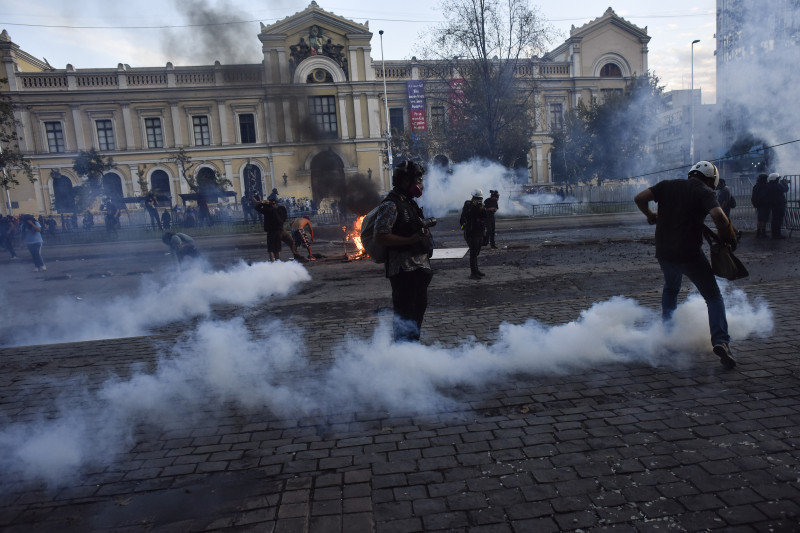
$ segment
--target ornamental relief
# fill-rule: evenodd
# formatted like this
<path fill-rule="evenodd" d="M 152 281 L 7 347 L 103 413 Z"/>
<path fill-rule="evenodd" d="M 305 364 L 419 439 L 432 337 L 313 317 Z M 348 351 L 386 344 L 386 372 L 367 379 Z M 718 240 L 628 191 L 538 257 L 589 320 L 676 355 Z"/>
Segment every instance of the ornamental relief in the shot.
<path fill-rule="evenodd" d="M 331 59 L 337 63 L 344 73 L 346 79 L 350 79 L 347 66 L 347 60 L 342 50 L 346 47 L 341 44 L 333 44 L 332 39 L 325 36 L 321 27 L 317 25 L 312 25 L 308 31 L 308 40 L 304 37 L 300 37 L 299 42 L 294 45 L 290 45 L 290 54 L 289 63 L 291 72 L 293 76 L 297 67 L 301 62 L 309 57 L 319 55 L 327 57 Z M 330 76 L 318 75 L 309 77 L 308 83 L 331 82 Z"/>

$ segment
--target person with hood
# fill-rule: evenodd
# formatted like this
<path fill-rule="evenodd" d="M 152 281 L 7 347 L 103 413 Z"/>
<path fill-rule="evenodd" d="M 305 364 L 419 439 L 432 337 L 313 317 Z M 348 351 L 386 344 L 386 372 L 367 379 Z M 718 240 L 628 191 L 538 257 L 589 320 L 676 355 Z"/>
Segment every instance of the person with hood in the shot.
<path fill-rule="evenodd" d="M 420 340 L 421 328 L 428 301 L 427 291 L 433 275 L 430 263 L 433 243 L 429 228 L 436 220 L 425 220 L 422 209 L 414 200 L 422 195 L 424 167 L 412 161 L 404 161 L 394 168 L 392 176 L 393 188 L 379 206 L 375 221 L 374 234 L 375 243 L 386 248 L 385 273 L 391 284 L 394 314 L 393 323 L 393 335 L 395 342 L 402 341 L 416 342 Z"/>
<path fill-rule="evenodd" d="M 634 200 L 638 208 L 647 218 L 648 223 L 655 226 L 655 254 L 664 276 L 664 283 L 661 302 L 663 320 L 670 321 L 676 308 L 684 274 L 692 282 L 706 302 L 713 352 L 727 369 L 735 367 L 736 363 L 729 347 L 730 340 L 724 301 L 709 262 L 702 250 L 704 221 L 707 215 L 711 216 L 720 239 L 735 249 L 737 242 L 735 231 L 719 204 L 714 192 L 719 182 L 718 169 L 709 161 L 700 161 L 691 167 L 687 179 L 664 180 L 637 194 Z M 654 212 L 649 208 L 650 201 L 658 204 L 658 211 Z"/>
<path fill-rule="evenodd" d="M 460 226 L 464 233 L 464 237 L 469 249 L 470 279 L 480 280 L 485 274 L 480 271 L 478 267 L 478 257 L 481 251 L 481 247 L 485 244 L 487 211 L 483 203 L 483 192 L 479 189 L 475 189 L 472 193 L 472 198 L 464 203 L 460 218 Z"/>
<path fill-rule="evenodd" d="M 789 190 L 787 181 L 781 179 L 780 173 L 770 173 L 767 180 L 766 192 L 767 201 L 771 209 L 772 214 L 771 219 L 771 237 L 774 239 L 784 239 L 787 237 L 782 234 L 782 230 L 787 202 L 786 194 Z"/>
<path fill-rule="evenodd" d="M 767 184 L 768 174 L 762 173 L 757 176 L 756 182 L 752 189 L 751 200 L 752 205 L 756 209 L 757 227 L 756 238 L 766 238 L 766 227 L 770 217 L 771 209 L 768 197 Z"/>

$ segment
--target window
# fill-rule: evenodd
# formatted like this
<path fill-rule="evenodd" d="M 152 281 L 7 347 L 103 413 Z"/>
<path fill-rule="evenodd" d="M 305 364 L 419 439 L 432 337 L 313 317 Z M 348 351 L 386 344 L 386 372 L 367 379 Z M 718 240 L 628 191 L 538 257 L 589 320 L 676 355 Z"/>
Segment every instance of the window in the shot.
<path fill-rule="evenodd" d="M 603 103 L 607 103 L 617 97 L 621 97 L 623 94 L 623 89 L 619 88 L 615 89 L 602 89 L 600 90 L 603 102 Z"/>
<path fill-rule="evenodd" d="M 327 137 L 336 137 L 338 132 L 337 127 L 336 111 L 335 106 L 335 98 L 332 96 L 317 96 L 309 98 L 309 102 L 312 120 L 320 134 Z"/>
<path fill-rule="evenodd" d="M 404 117 L 403 108 L 390 108 L 389 110 L 390 132 L 394 134 L 395 133 L 404 133 Z"/>
<path fill-rule="evenodd" d="M 163 170 L 155 170 L 151 175 L 150 182 L 151 180 L 151 185 L 150 190 L 158 196 L 165 196 L 169 197 L 170 193 L 169 178 L 168 174 Z"/>
<path fill-rule="evenodd" d="M 239 114 L 240 138 L 240 142 L 244 144 L 247 143 L 256 143 L 255 119 L 253 114 Z"/>
<path fill-rule="evenodd" d="M 195 145 L 200 146 L 206 146 L 211 145 L 210 140 L 209 121 L 207 116 L 192 116 L 193 124 Z"/>
<path fill-rule="evenodd" d="M 431 130 L 435 132 L 440 132 L 443 130 L 445 121 L 445 110 L 444 106 L 431 106 Z"/>
<path fill-rule="evenodd" d="M 622 77 L 622 73 L 620 67 L 613 63 L 607 63 L 601 68 L 600 73 L 600 77 Z"/>
<path fill-rule="evenodd" d="M 61 122 L 45 122 L 45 127 L 47 138 L 49 152 L 65 152 L 65 146 L 62 126 Z"/>
<path fill-rule="evenodd" d="M 148 148 L 163 148 L 163 136 L 161 122 L 161 118 L 145 118 L 145 125 L 147 140 L 147 144 Z"/>
<path fill-rule="evenodd" d="M 550 121 L 551 131 L 562 130 L 563 128 L 563 104 L 559 103 L 551 103 L 549 107 L 550 107 Z"/>
<path fill-rule="evenodd" d="M 106 119 L 102 120 L 97 120 L 96 122 L 99 150 L 113 150 L 116 148 L 112 124 L 111 120 Z"/>

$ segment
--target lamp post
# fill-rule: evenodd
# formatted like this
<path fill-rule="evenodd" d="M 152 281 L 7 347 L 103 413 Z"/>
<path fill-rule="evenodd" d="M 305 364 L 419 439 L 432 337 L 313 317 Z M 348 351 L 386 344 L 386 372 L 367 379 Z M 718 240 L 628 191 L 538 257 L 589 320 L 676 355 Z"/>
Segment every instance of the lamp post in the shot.
<path fill-rule="evenodd" d="M 379 30 L 381 46 L 382 72 L 384 92 L 385 115 L 386 123 L 387 160 L 389 170 L 391 171 L 393 167 L 393 162 L 391 146 L 391 139 L 389 119 L 388 100 L 387 95 L 386 74 L 383 47 L 383 30 Z"/>
<path fill-rule="evenodd" d="M 690 138 L 690 164 L 694 164 L 695 161 L 694 156 L 694 82 L 694 45 L 701 41 L 697 39 L 691 42 L 691 79 L 690 102 L 691 125 Z"/>

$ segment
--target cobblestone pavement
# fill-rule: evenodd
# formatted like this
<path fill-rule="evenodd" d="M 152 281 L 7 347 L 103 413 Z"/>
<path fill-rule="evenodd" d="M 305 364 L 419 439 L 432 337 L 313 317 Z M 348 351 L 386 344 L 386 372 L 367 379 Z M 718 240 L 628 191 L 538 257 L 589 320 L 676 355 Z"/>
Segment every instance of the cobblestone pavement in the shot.
<path fill-rule="evenodd" d="M 143 416 L 119 451 L 107 458 L 100 452 L 75 474 L 59 477 L 57 482 L 32 481 L 19 472 L 5 472 L 0 481 L 0 529 L 5 532 L 159 531 L 390 532 L 442 531 L 477 532 L 613 531 L 800 531 L 800 382 L 797 357 L 800 339 L 798 291 L 800 281 L 749 280 L 747 297 L 767 301 L 774 315 L 774 334 L 768 338 L 747 338 L 732 345 L 740 365 L 727 372 L 710 352 L 691 354 L 674 363 L 604 362 L 563 372 L 514 373 L 474 384 L 456 383 L 440 392 L 447 401 L 437 409 L 337 409 L 328 413 L 295 415 L 210 397 L 195 416 L 165 423 Z M 165 349 L 176 344 L 177 334 L 166 331 L 152 336 L 0 349 L 0 420 L 5 428 L 62 420 L 66 426 L 76 423 L 60 406 L 79 405 L 93 413 L 105 383 L 154 374 Z M 472 307 L 434 304 L 426 316 L 422 343 L 447 347 L 461 346 L 471 336 L 475 343 L 492 343 L 501 323 L 537 319 L 548 325 L 575 321 L 588 306 L 586 296 L 567 291 L 536 299 L 522 299 L 512 291 L 492 304 Z M 329 369 L 347 338 L 368 338 L 383 318 L 373 307 L 340 307 L 303 318 L 308 366 L 295 373 L 321 373 Z M 60 448 L 31 441 L 23 456 L 34 466 L 47 465 Z M 658 291 L 633 288 L 633 292 L 619 291 L 650 309 L 659 307 Z M 276 384 L 290 379 L 291 371 L 273 378 Z M 288 307 L 283 318 L 297 318 Z"/>

